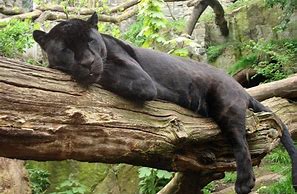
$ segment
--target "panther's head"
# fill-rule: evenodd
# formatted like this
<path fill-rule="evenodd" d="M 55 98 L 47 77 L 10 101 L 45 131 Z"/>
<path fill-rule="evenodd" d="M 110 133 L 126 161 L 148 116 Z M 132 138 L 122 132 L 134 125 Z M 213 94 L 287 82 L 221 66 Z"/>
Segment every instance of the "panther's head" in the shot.
<path fill-rule="evenodd" d="M 48 55 L 49 67 L 57 69 L 69 74 L 80 83 L 89 85 L 90 84 L 99 81 L 101 75 L 103 70 L 103 63 L 107 56 L 107 52 L 105 44 L 100 34 L 97 30 L 98 17 L 95 12 L 87 21 L 76 19 L 71 19 L 60 23 L 53 28 L 48 33 L 38 30 L 34 31 L 33 34 L 34 39 Z"/>

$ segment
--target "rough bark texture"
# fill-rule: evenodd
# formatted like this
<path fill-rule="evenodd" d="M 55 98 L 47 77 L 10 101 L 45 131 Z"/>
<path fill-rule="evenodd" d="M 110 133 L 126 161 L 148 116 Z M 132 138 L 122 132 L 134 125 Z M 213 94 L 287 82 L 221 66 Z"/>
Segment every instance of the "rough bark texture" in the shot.
<path fill-rule="evenodd" d="M 264 101 L 262 101 L 263 104 L 268 107 L 275 113 L 279 116 L 282 121 L 287 125 L 294 140 L 297 140 L 297 103 L 295 102 L 290 102 L 286 99 L 285 99 L 278 97 L 272 97 L 274 98 L 270 98 Z"/>
<path fill-rule="evenodd" d="M 164 102 L 147 102 L 143 104 L 137 104 L 121 98 L 97 87 L 92 87 L 87 90 L 80 87 L 67 76 L 54 70 L 19 63 L 1 58 L 0 63 L 0 132 L 1 136 L 0 145 L 0 156 L 23 159 L 44 160 L 56 160 L 73 159 L 83 161 L 115 163 L 123 162 L 138 165 L 148 166 L 176 171 L 212 171 L 221 172 L 234 169 L 235 165 L 231 149 L 221 136 L 217 125 L 207 118 L 202 118 L 187 110 L 172 104 Z M 258 164 L 263 156 L 278 143 L 278 132 L 275 125 L 272 115 L 268 114 L 248 115 L 248 137 L 254 164 Z"/>

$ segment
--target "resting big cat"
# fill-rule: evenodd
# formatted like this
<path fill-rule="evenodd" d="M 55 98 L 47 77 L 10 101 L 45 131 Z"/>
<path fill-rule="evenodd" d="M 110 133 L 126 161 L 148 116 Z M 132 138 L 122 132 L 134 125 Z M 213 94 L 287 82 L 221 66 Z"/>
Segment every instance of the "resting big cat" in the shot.
<path fill-rule="evenodd" d="M 171 56 L 165 53 L 147 49 L 135 47 L 125 42 L 105 34 L 100 34 L 97 30 L 98 16 L 94 14 L 86 21 L 78 19 L 73 19 L 59 23 L 48 33 L 38 30 L 33 32 L 33 37 L 47 54 L 49 63 L 49 67 L 58 69 L 70 75 L 81 84 L 87 85 L 98 83 L 106 89 L 124 97 L 141 101 L 160 99 L 172 102 L 187 108 L 206 117 L 212 117 L 221 129 L 222 133 L 230 143 L 233 149 L 237 167 L 237 177 L 235 188 L 238 194 L 248 194 L 254 186 L 255 180 L 249 151 L 246 139 L 245 117 L 247 108 L 252 108 L 255 112 L 266 111 L 271 111 L 249 95 L 237 82 L 222 71 L 209 65 L 192 60 Z M 287 128 L 283 123 L 283 132 L 281 141 L 291 157 L 292 162 L 293 184 L 294 188 L 297 189 L 297 153 Z"/>

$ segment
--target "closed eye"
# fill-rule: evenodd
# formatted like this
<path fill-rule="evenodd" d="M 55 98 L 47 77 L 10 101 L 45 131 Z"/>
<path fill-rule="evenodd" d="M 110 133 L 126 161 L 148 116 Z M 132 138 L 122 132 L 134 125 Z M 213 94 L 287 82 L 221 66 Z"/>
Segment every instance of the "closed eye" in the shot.
<path fill-rule="evenodd" d="M 96 43 L 96 40 L 95 39 L 91 39 L 87 42 L 90 44 L 92 44 Z"/>
<path fill-rule="evenodd" d="M 68 48 L 64 48 L 62 49 L 61 50 L 62 53 L 68 53 L 73 51 Z"/>

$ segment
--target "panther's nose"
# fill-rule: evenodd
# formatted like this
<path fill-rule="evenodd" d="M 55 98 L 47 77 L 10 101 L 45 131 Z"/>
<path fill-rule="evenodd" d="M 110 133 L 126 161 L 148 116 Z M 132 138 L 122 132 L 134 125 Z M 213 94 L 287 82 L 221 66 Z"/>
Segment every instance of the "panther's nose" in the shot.
<path fill-rule="evenodd" d="M 91 68 L 91 66 L 93 63 L 95 59 L 94 55 L 92 55 L 92 53 L 90 51 L 86 50 L 78 57 L 80 58 L 79 63 L 83 66 L 88 67 L 86 68 Z"/>
<path fill-rule="evenodd" d="M 93 63 L 95 59 L 93 56 L 90 56 L 86 58 L 84 57 L 81 61 L 80 59 L 80 63 L 83 67 L 84 66 L 88 68 L 91 68 L 91 66 Z"/>

